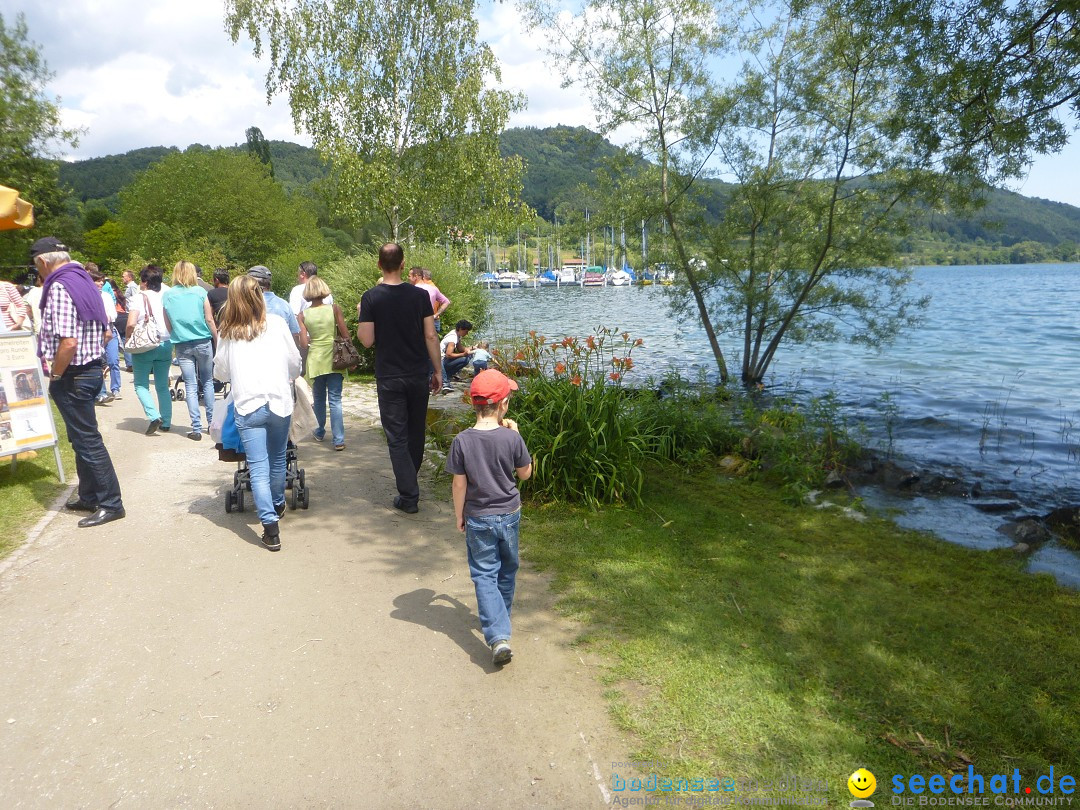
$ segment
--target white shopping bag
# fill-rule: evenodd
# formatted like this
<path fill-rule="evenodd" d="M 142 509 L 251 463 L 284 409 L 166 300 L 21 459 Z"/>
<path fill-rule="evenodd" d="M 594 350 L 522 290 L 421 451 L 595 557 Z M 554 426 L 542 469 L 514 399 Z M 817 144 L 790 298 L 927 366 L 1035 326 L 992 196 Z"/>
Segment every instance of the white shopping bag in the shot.
<path fill-rule="evenodd" d="M 306 438 L 310 438 L 318 425 L 313 408 L 313 399 L 310 387 L 304 378 L 300 377 L 295 380 L 294 387 L 294 407 L 290 429 L 290 437 L 294 444 Z"/>
<path fill-rule="evenodd" d="M 212 439 L 215 443 L 222 443 L 222 429 L 229 407 L 233 402 L 231 388 L 229 392 L 220 404 L 215 406 L 214 411 L 213 418 L 209 427 L 209 431 Z"/>

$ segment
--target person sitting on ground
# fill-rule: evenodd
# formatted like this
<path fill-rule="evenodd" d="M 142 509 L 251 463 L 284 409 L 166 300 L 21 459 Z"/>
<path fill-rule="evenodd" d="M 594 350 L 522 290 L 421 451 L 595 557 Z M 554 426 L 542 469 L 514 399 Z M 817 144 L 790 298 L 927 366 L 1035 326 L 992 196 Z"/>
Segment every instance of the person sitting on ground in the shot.
<path fill-rule="evenodd" d="M 228 300 L 222 313 L 218 350 L 214 360 L 214 376 L 223 382 L 231 382 L 236 424 L 250 473 L 251 491 L 263 530 L 262 543 L 272 552 L 281 548 L 279 522 L 285 511 L 286 457 L 293 402 L 292 382 L 301 372 L 300 355 L 284 319 L 268 315 L 264 296 L 257 280 L 251 276 L 239 276 L 230 283 Z"/>
<path fill-rule="evenodd" d="M 409 272 L 409 282 L 428 293 L 433 308 L 435 329 L 437 333 L 441 331 L 441 316 L 452 303 L 431 281 L 432 277 L 430 270 L 420 267 L 412 267 Z"/>
<path fill-rule="evenodd" d="M 215 323 L 220 323 L 220 313 L 227 299 L 228 291 L 228 287 L 230 279 L 228 270 L 223 268 L 219 268 L 214 271 L 213 276 L 214 287 L 206 294 L 210 303 Z"/>
<path fill-rule="evenodd" d="M 490 346 L 488 342 L 484 341 L 476 344 L 470 355 L 470 361 L 475 373 L 488 369 L 490 364 L 494 363 L 493 355 L 489 352 Z"/>
<path fill-rule="evenodd" d="M 458 372 L 468 364 L 470 348 L 464 345 L 462 341 L 472 329 L 473 325 L 467 320 L 462 319 L 457 322 L 454 329 L 445 336 L 440 343 L 440 353 L 442 361 L 443 392 L 453 391 L 450 383 Z"/>
<path fill-rule="evenodd" d="M 173 275 L 174 287 L 163 296 L 163 307 L 167 328 L 170 333 L 183 378 L 186 403 L 189 413 L 191 428 L 186 437 L 197 441 L 202 439 L 202 425 L 199 403 L 201 398 L 206 411 L 206 424 L 208 428 L 213 418 L 214 400 L 213 366 L 214 346 L 217 340 L 217 327 L 206 291 L 199 285 L 195 264 L 181 260 L 174 267 Z"/>
<path fill-rule="evenodd" d="M 478 614 L 485 640 L 491 649 L 493 664 L 502 665 L 511 660 L 511 615 L 519 557 L 518 551 L 521 500 L 513 475 L 524 482 L 532 475 L 532 460 L 515 422 L 506 418 L 511 393 L 518 385 L 497 370 L 480 371 L 471 383 L 470 394 L 476 415 L 476 424 L 454 437 L 446 463 L 446 470 L 453 474 L 452 490 L 457 529 L 466 535 L 468 563 L 476 594 Z"/>
<path fill-rule="evenodd" d="M 146 265 L 139 275 L 145 288 L 137 294 L 130 308 L 125 337 L 125 342 L 130 338 L 137 325 L 148 319 L 152 320 L 161 342 L 157 347 L 145 352 L 132 354 L 135 390 L 146 416 L 150 421 L 145 435 L 154 435 L 159 429 L 167 433 L 171 428 L 172 404 L 169 375 L 172 358 L 172 346 L 163 311 L 161 294 L 163 270 L 155 265 Z M 157 401 L 156 407 L 150 393 L 149 381 L 152 372 Z"/>
<path fill-rule="evenodd" d="M 342 404 L 343 373 L 333 369 L 333 355 L 335 336 L 350 341 L 351 336 L 345 323 L 342 312 L 337 304 L 326 305 L 330 294 L 329 286 L 316 275 L 312 275 L 305 284 L 304 297 L 310 305 L 297 316 L 301 327 L 301 350 L 307 352 L 305 376 L 312 389 L 313 406 L 318 426 L 313 433 L 315 439 L 322 442 L 325 437 L 327 398 L 329 402 L 332 440 L 335 451 L 345 450 L 344 426 Z"/>

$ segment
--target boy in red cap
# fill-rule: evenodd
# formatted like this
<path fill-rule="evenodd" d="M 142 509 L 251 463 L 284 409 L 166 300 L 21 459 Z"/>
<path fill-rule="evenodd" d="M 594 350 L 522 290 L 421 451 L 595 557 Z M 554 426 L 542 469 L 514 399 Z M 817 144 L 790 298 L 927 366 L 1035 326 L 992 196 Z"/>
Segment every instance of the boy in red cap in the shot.
<path fill-rule="evenodd" d="M 510 617 L 519 562 L 518 543 L 520 516 L 520 496 L 514 477 L 525 481 L 532 473 L 531 457 L 514 421 L 506 418 L 511 392 L 519 386 L 497 370 L 483 370 L 474 377 L 470 389 L 477 424 L 454 437 L 445 468 L 454 475 L 452 489 L 458 530 L 466 534 L 469 567 L 475 588 L 479 615 L 485 639 L 492 651 L 493 664 L 504 665 L 512 658 Z"/>

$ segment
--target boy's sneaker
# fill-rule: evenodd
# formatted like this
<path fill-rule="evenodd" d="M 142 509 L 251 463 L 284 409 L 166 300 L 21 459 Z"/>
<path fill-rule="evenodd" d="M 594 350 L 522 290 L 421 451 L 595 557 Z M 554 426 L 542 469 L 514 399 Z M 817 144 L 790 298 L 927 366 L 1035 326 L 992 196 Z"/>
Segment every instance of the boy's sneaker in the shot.
<path fill-rule="evenodd" d="M 511 661 L 512 655 L 512 650 L 507 640 L 500 640 L 492 643 L 492 662 L 496 665 L 503 665 Z"/>
<path fill-rule="evenodd" d="M 441 389 L 442 394 L 451 394 L 454 392 L 454 388 L 450 385 L 444 384 Z"/>

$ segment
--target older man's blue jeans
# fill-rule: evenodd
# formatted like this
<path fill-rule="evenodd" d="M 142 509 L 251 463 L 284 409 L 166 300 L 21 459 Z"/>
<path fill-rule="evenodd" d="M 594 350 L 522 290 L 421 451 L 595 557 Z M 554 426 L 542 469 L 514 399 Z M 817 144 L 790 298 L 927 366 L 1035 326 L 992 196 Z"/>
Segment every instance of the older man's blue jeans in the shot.
<path fill-rule="evenodd" d="M 49 386 L 49 394 L 64 422 L 69 440 L 73 447 L 79 481 L 78 496 L 84 503 L 112 511 L 123 508 L 120 487 L 111 458 L 106 448 L 97 424 L 95 401 L 101 386 L 103 367 L 99 360 L 82 366 L 68 366 L 59 380 L 52 381 Z"/>
<path fill-rule="evenodd" d="M 211 338 L 202 340 L 181 342 L 173 344 L 184 382 L 186 404 L 188 409 L 192 432 L 202 433 L 201 416 L 199 402 L 201 398 L 206 410 L 207 428 L 212 421 L 214 404 L 213 363 L 213 350 Z"/>
<path fill-rule="evenodd" d="M 502 640 L 509 640 L 511 636 L 511 612 L 519 563 L 518 555 L 520 510 L 513 513 L 483 516 L 469 516 L 465 518 L 468 562 L 476 594 L 479 617 L 485 640 L 490 645 Z"/>
<path fill-rule="evenodd" d="M 287 446 L 291 417 L 282 417 L 273 413 L 266 404 L 246 415 L 236 413 L 235 421 L 243 446 L 251 481 L 251 490 L 257 513 L 262 524 L 276 523 L 279 519 L 274 506 L 285 504 L 286 464 Z"/>

